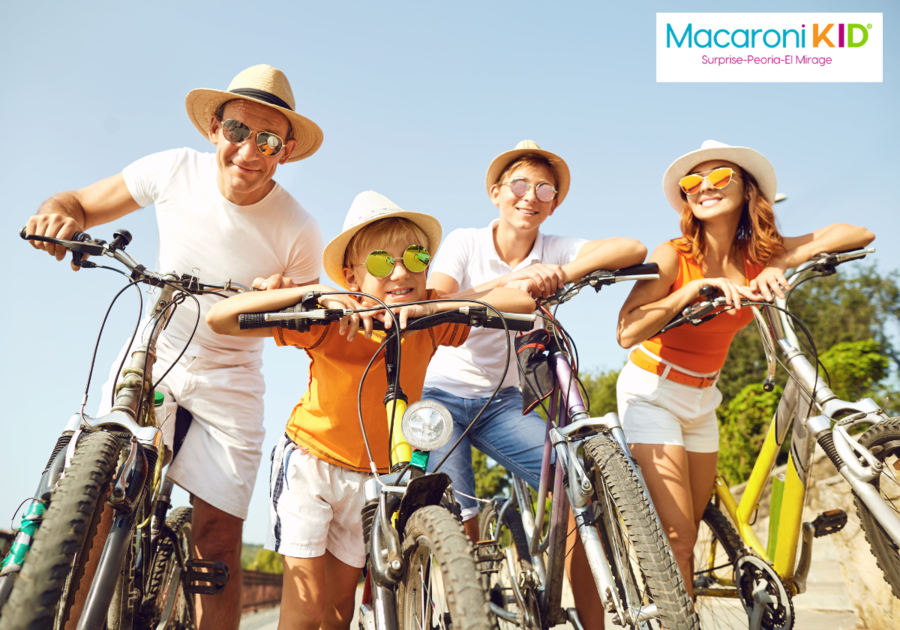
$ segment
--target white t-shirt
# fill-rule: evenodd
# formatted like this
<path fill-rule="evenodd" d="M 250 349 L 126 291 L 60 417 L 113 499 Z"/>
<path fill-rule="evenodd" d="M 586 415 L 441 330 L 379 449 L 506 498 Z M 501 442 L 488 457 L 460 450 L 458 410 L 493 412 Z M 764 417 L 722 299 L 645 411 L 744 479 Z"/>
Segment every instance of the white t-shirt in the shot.
<path fill-rule="evenodd" d="M 155 203 L 159 234 L 156 267 L 158 271 L 197 275 L 201 282 L 214 284 L 230 280 L 248 286 L 257 277 L 267 277 L 279 273 L 301 284 L 313 281 L 320 276 L 323 247 L 323 238 L 317 221 L 277 183 L 268 195 L 256 204 L 244 206 L 234 204 L 223 197 L 218 189 L 216 155 L 183 148 L 153 154 L 138 160 L 124 169 L 123 176 L 130 194 L 142 207 Z M 260 359 L 264 339 L 227 336 L 214 334 L 204 322 L 207 310 L 224 297 L 197 296 L 201 306 L 200 321 L 187 354 L 228 364 L 241 364 Z M 163 335 L 179 349 L 189 339 L 196 321 L 196 303 L 188 297 L 176 310 Z"/>
<path fill-rule="evenodd" d="M 501 276 L 536 263 L 562 265 L 573 261 L 586 241 L 580 238 L 538 234 L 530 254 L 514 268 L 502 261 L 496 251 L 493 239 L 493 229 L 499 220 L 495 220 L 486 228 L 457 229 L 446 237 L 430 267 L 430 273 L 444 273 L 458 282 L 460 291 L 468 290 Z M 473 328 L 464 344 L 458 348 L 440 347 L 431 361 L 426 374 L 425 387 L 435 387 L 462 398 L 473 399 L 490 395 L 500 380 L 506 362 L 506 345 L 503 330 Z M 514 354 L 500 389 L 519 386 L 519 376 Z M 515 352 L 514 333 L 510 333 L 511 353 Z"/>

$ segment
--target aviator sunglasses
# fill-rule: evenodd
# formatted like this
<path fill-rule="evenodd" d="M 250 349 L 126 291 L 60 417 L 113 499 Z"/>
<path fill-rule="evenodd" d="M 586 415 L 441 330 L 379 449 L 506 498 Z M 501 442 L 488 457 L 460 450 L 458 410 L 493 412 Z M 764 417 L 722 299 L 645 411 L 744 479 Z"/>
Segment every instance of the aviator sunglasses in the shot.
<path fill-rule="evenodd" d="M 256 133 L 256 146 L 262 154 L 269 157 L 278 155 L 282 150 L 284 146 L 284 142 L 280 136 L 270 132 L 260 131 Z M 241 122 L 229 118 L 222 123 L 223 135 L 230 143 L 239 145 L 248 139 L 253 132 L 248 126 Z"/>
<path fill-rule="evenodd" d="M 393 271 L 397 261 L 388 252 L 381 250 L 375 250 L 368 255 L 364 264 L 370 275 L 379 278 L 384 278 L 390 275 Z M 418 273 L 424 272 L 430 262 L 431 255 L 425 247 L 418 245 L 410 245 L 404 252 L 401 258 L 404 266 L 411 272 Z"/>
<path fill-rule="evenodd" d="M 508 182 L 500 185 L 507 185 L 515 196 L 520 197 L 524 196 L 533 185 L 523 178 L 515 178 Z M 535 189 L 535 195 L 537 199 L 543 202 L 548 202 L 555 198 L 557 191 L 551 184 L 544 182 L 538 184 Z"/>
<path fill-rule="evenodd" d="M 726 167 L 722 167 L 713 170 L 705 176 L 694 174 L 688 175 L 682 178 L 679 182 L 680 187 L 686 195 L 692 195 L 697 194 L 700 190 L 704 179 L 707 179 L 712 187 L 716 189 L 723 189 L 730 184 L 735 174 L 733 169 Z"/>

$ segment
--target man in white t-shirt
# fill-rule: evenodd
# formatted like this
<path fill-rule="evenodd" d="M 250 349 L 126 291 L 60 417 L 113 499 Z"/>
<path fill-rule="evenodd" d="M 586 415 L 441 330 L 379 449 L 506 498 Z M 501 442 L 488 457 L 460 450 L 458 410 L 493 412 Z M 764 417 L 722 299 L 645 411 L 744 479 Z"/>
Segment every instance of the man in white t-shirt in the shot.
<path fill-rule="evenodd" d="M 215 283 L 230 280 L 247 286 L 260 277 L 269 279 L 268 288 L 317 283 L 324 245 L 318 223 L 273 178 L 278 165 L 312 156 L 322 143 L 322 132 L 315 123 L 296 113 L 293 93 L 283 72 L 261 64 L 238 73 L 226 91 L 203 89 L 190 91 L 186 100 L 188 114 L 197 129 L 217 147 L 214 154 L 183 148 L 150 155 L 131 164 L 119 174 L 76 191 L 59 193 L 44 203 L 27 224 L 27 233 L 69 239 L 77 232 L 109 222 L 145 206 L 155 203 L 159 232 L 157 270 L 200 275 L 201 281 Z M 177 456 L 167 472 L 169 478 L 192 494 L 193 538 L 196 557 L 226 562 L 232 574 L 223 595 L 198 597 L 199 629 L 238 629 L 241 594 L 240 554 L 242 529 L 261 457 L 264 381 L 260 370 L 263 340 L 217 335 L 206 326 L 205 313 L 218 298 L 200 295 L 200 324 L 190 338 L 198 315 L 192 299 L 179 306 L 159 340 L 154 375 L 157 379 L 172 366 L 159 389 L 165 392 L 169 417 L 163 428 L 170 445 L 178 406 L 194 416 Z M 117 359 L 105 388 L 99 414 L 107 413 L 118 366 Z M 66 251 L 55 245 L 31 242 L 62 261 Z M 183 349 L 185 355 L 172 367 Z"/>
<path fill-rule="evenodd" d="M 594 269 L 616 269 L 643 262 L 647 248 L 634 239 L 614 238 L 590 241 L 580 238 L 541 234 L 540 227 L 560 205 L 568 192 L 570 179 L 568 167 L 563 159 L 527 140 L 494 159 L 487 170 L 486 189 L 500 216 L 483 229 L 459 229 L 448 235 L 432 263 L 428 286 L 446 295 L 461 296 L 502 286 L 521 288 L 535 297 L 549 297 L 567 282 L 575 282 Z M 455 425 L 449 443 L 429 455 L 430 468 L 442 461 L 500 384 L 499 392 L 469 433 L 440 468 L 450 476 L 460 504 L 466 532 L 472 540 L 478 540 L 477 506 L 470 448 L 476 447 L 537 489 L 540 479 L 546 423 L 533 411 L 524 416 L 518 369 L 513 361 L 503 378 L 507 355 L 505 332 L 485 329 L 472 329 L 466 342 L 457 348 L 439 347 L 428 367 L 422 400 L 435 400 L 449 408 Z M 603 629 L 603 613 L 581 542 L 577 537 L 568 568 L 575 601 L 585 630 Z M 574 523 L 570 516 L 569 531 Z"/>

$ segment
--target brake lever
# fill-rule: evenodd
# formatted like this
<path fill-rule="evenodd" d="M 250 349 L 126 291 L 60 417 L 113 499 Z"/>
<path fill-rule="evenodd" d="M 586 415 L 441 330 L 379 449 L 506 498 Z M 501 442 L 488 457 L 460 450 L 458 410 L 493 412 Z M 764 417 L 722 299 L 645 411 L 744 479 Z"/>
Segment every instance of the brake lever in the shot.
<path fill-rule="evenodd" d="M 20 232 L 20 236 L 23 240 L 43 242 L 60 245 L 66 249 L 75 253 L 91 256 L 95 256 L 104 255 L 106 248 L 105 242 L 89 240 L 84 242 L 32 235 L 26 233 L 26 228 L 22 228 Z M 79 232 L 75 234 L 76 239 L 80 236 L 90 239 L 89 235 Z"/>

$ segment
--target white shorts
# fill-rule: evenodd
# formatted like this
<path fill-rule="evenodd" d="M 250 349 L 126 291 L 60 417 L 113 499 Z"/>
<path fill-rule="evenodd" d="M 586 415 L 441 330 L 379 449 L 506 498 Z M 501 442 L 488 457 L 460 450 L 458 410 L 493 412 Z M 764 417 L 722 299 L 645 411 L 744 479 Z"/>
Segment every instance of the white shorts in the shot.
<path fill-rule="evenodd" d="M 328 463 L 316 457 L 283 435 L 273 450 L 270 483 L 270 522 L 265 548 L 289 557 L 304 558 L 320 557 L 328 550 L 339 560 L 353 567 L 363 568 L 366 558 L 361 512 L 365 502 L 364 484 L 372 476 Z"/>
<path fill-rule="evenodd" d="M 715 411 L 723 399 L 715 384 L 705 388 L 694 387 L 669 380 L 641 368 L 629 361 L 620 373 L 617 382 L 617 399 L 619 416 L 628 444 L 654 444 L 681 445 L 689 452 L 710 453 L 719 451 L 719 428 Z"/>
<path fill-rule="evenodd" d="M 263 420 L 263 397 L 265 386 L 261 370 L 262 360 L 239 365 L 229 365 L 185 354 L 157 389 L 166 395 L 166 419 L 162 427 L 165 442 L 171 450 L 175 431 L 176 408 L 181 406 L 193 415 L 193 421 L 176 458 L 169 467 L 167 477 L 188 492 L 223 511 L 245 521 L 261 458 L 264 435 Z M 161 336 L 157 344 L 157 360 L 153 368 L 154 380 L 159 380 L 182 350 Z M 127 344 L 122 350 L 111 369 L 110 377 L 103 387 L 98 416 L 110 412 L 111 394 Z"/>

